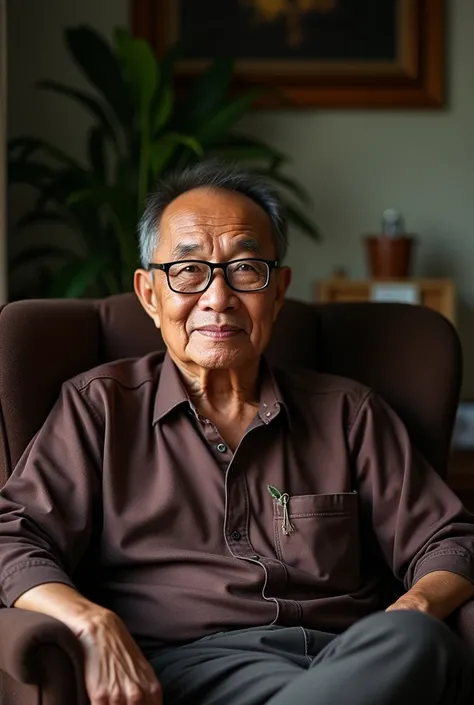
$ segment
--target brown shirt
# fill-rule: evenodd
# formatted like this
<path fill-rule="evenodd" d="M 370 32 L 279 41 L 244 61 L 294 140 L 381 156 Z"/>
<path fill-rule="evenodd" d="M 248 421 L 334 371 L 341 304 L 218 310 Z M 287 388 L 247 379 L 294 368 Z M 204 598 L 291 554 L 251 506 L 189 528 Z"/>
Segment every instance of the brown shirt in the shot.
<path fill-rule="evenodd" d="M 192 640 L 214 632 L 265 624 L 300 625 L 339 633 L 357 619 L 380 608 L 380 574 L 383 561 L 407 589 L 426 573 L 438 570 L 454 571 L 474 582 L 474 518 L 411 446 L 405 428 L 393 412 L 368 389 L 353 381 L 311 372 L 271 372 L 262 363 L 260 408 L 234 453 L 229 450 L 213 424 L 199 417 L 191 405 L 177 369 L 168 356 L 156 353 L 140 359 L 119 361 L 96 368 L 64 384 L 60 398 L 43 427 L 30 444 L 0 495 L 0 598 L 9 606 L 30 587 L 53 581 L 74 585 L 84 555 L 96 565 L 97 599 L 118 613 L 144 649 Z M 289 495 L 288 513 L 294 532 L 284 534 L 284 507 L 269 494 L 268 484 Z"/>

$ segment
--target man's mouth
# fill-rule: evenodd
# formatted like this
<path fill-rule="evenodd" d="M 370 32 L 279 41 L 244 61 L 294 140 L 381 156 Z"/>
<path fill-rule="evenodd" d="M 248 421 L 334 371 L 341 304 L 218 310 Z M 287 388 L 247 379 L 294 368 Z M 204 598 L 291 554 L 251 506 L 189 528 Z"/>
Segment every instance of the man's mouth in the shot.
<path fill-rule="evenodd" d="M 243 330 L 241 328 L 232 325 L 216 326 L 209 325 L 196 329 L 199 333 L 207 337 L 217 340 L 224 340 L 233 337 L 241 332 Z"/>

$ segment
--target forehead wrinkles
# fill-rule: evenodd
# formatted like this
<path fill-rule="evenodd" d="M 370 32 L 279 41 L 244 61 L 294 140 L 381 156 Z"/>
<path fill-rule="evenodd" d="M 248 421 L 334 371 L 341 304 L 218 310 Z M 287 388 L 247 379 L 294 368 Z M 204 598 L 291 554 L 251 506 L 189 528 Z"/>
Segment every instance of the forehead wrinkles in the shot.
<path fill-rule="evenodd" d="M 191 233 L 199 231 L 204 234 L 208 231 L 219 231 L 223 234 L 233 230 L 241 232 L 256 232 L 256 224 L 248 220 L 244 220 L 234 215 L 223 216 L 198 214 L 191 212 L 186 213 L 181 213 L 171 214 L 167 220 L 167 228 L 172 230 L 177 229 L 182 233 Z"/>

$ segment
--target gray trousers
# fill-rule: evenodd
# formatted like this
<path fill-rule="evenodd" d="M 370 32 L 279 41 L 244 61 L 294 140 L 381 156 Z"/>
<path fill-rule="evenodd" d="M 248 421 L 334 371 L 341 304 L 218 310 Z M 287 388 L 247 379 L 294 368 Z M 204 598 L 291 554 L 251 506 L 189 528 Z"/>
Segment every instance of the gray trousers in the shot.
<path fill-rule="evenodd" d="M 359 621 L 339 636 L 300 627 L 264 626 L 214 634 L 185 645 L 160 650 L 150 661 L 162 685 L 165 705 L 465 705 L 473 702 L 474 665 L 456 635 L 442 621 L 415 611 L 376 612 Z"/>

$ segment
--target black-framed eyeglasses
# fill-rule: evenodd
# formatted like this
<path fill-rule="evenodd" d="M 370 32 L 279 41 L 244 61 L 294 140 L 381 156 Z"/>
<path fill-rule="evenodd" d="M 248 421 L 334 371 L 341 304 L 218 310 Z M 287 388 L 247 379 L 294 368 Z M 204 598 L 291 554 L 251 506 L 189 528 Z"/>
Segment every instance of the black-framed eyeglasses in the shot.
<path fill-rule="evenodd" d="M 203 293 L 210 286 L 215 269 L 222 269 L 225 281 L 230 288 L 239 292 L 254 292 L 264 290 L 269 284 L 271 271 L 279 266 L 278 261 L 255 258 L 244 258 L 221 263 L 214 263 L 198 260 L 184 260 L 159 264 L 151 262 L 148 266 L 149 270 L 156 269 L 166 272 L 169 288 L 176 293 L 189 294 Z"/>

